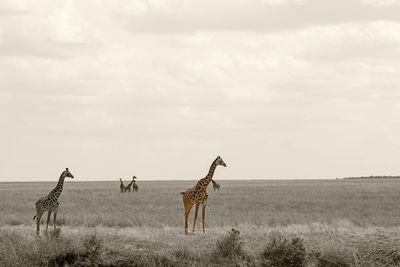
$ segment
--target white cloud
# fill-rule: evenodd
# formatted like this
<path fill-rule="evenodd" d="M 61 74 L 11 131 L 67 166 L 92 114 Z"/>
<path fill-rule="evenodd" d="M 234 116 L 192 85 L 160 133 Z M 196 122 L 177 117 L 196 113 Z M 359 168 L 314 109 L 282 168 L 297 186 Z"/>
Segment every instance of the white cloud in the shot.
<path fill-rule="evenodd" d="M 263 3 L 275 6 L 277 5 L 290 4 L 296 4 L 303 3 L 307 0 L 259 0 Z"/>
<path fill-rule="evenodd" d="M 32 3 L 28 0 L 15 1 L 11 0 L 2 0 L 0 3 L 0 11 L 1 9 L 12 10 L 18 10 L 22 11 L 23 10 L 27 10 L 32 7 Z"/>
<path fill-rule="evenodd" d="M 70 43 L 79 42 L 85 42 L 86 38 L 89 34 L 83 32 L 82 22 L 80 22 L 80 17 L 74 15 L 72 4 L 70 3 L 69 5 L 65 3 L 65 7 L 57 9 L 46 22 L 50 24 L 49 30 L 51 31 L 50 33 L 54 36 L 53 40 L 57 42 L 65 42 Z"/>
<path fill-rule="evenodd" d="M 400 4 L 399 1 L 393 0 L 361 0 L 361 1 L 363 4 L 375 6 L 380 7 L 388 7 L 398 5 Z"/>
<path fill-rule="evenodd" d="M 149 10 L 149 5 L 144 1 L 120 0 L 118 1 L 113 1 L 109 3 L 111 10 L 116 13 L 127 15 L 142 15 L 148 12 Z"/>
<path fill-rule="evenodd" d="M 19 7 L 25 13 L 1 17 L 0 51 L 0 115 L 3 125 L 1 147 L 0 160 L 9 166 L 0 177 L 5 177 L 17 168 L 22 171 L 17 176 L 27 175 L 17 165 L 30 160 L 48 162 L 55 166 L 72 158 L 88 177 L 97 165 L 111 165 L 102 178 L 112 178 L 115 169 L 129 171 L 133 160 L 141 168 L 156 155 L 161 168 L 145 170 L 152 177 L 182 178 L 190 176 L 191 168 L 173 169 L 175 161 L 187 160 L 186 154 L 193 155 L 193 163 L 220 154 L 237 162 L 246 161 L 246 155 L 253 154 L 262 166 L 269 165 L 268 174 L 256 166 L 250 173 L 245 167 L 235 165 L 226 177 L 248 175 L 255 177 L 299 177 L 298 171 L 311 162 L 319 167 L 300 176 L 320 177 L 326 173 L 334 176 L 343 159 L 339 156 L 351 141 L 353 149 L 344 160 L 351 162 L 370 149 L 384 151 L 397 138 L 400 77 L 399 51 L 400 29 L 396 8 L 364 6 L 358 1 L 323 2 L 319 1 L 274 1 L 267 4 L 256 1 L 209 2 L 199 1 L 121 1 L 117 4 L 109 2 L 46 2 L 34 7 Z M 382 137 L 380 149 L 372 145 L 373 136 Z M 387 134 L 380 133 L 375 127 L 388 129 Z M 331 160 L 332 165 L 322 162 L 322 158 Z M 343 170 L 343 175 L 348 175 L 349 167 Z M 365 168 L 362 163 L 353 168 Z M 34 156 L 38 149 L 45 151 Z M 16 155 L 25 155 L 19 161 Z"/>
<path fill-rule="evenodd" d="M 205 31 L 243 31 L 266 32 L 278 32 L 284 30 L 294 30 L 316 25 L 326 25 L 340 23 L 365 22 L 379 20 L 399 21 L 400 6 L 386 6 L 378 9 L 372 6 L 363 4 L 358 0 L 340 1 L 325 1 L 309 0 L 305 1 L 287 0 L 251 0 L 249 1 L 218 1 L 211 5 L 201 1 L 195 1 L 185 2 L 177 1 L 168 4 L 168 8 L 161 4 L 152 6 L 147 13 L 137 16 L 126 17 L 126 29 L 136 33 L 165 33 L 184 34 Z"/>

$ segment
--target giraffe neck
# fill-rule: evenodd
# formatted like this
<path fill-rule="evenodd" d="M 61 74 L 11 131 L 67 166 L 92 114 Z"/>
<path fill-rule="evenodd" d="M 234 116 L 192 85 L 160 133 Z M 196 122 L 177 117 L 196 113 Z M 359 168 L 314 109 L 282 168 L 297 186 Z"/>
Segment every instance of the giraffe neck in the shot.
<path fill-rule="evenodd" d="M 211 165 L 208 173 L 204 180 L 204 182 L 203 186 L 207 187 L 212 180 L 215 170 L 217 166 L 217 165 L 214 160 L 214 162 Z"/>
<path fill-rule="evenodd" d="M 126 186 L 129 187 L 135 182 L 133 180 Z"/>
<path fill-rule="evenodd" d="M 62 173 L 59 179 L 57 186 L 49 193 L 49 197 L 50 195 L 56 198 L 57 200 L 60 195 L 63 189 L 63 186 L 65 178 Z"/>

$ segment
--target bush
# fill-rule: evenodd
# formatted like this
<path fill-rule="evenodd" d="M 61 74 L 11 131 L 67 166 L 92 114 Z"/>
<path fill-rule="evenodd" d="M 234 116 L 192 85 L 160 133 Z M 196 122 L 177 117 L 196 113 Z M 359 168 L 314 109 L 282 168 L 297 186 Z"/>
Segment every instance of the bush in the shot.
<path fill-rule="evenodd" d="M 228 233 L 229 234 L 216 242 L 216 248 L 213 253 L 214 258 L 229 258 L 244 257 L 245 253 L 243 249 L 244 244 L 239 235 L 241 233 L 237 230 L 233 229 Z"/>
<path fill-rule="evenodd" d="M 88 236 L 83 240 L 84 256 L 87 257 L 92 264 L 98 263 L 101 259 L 101 255 L 102 255 L 104 249 L 103 245 L 103 241 L 95 234 L 91 234 L 93 235 Z"/>
<path fill-rule="evenodd" d="M 177 250 L 175 250 L 173 254 L 175 258 L 176 258 L 181 262 L 191 263 L 196 262 L 199 260 L 197 256 L 197 255 L 194 254 L 186 248 L 181 248 Z"/>
<path fill-rule="evenodd" d="M 216 246 L 213 252 L 211 253 L 210 262 L 205 265 L 209 265 L 218 264 L 218 266 L 251 266 L 254 262 L 254 258 L 250 256 L 245 252 L 244 248 L 244 243 L 241 238 L 238 230 L 233 229 L 224 237 L 223 237 L 216 242 Z"/>
<path fill-rule="evenodd" d="M 343 247 L 343 246 L 339 244 L 335 244 L 334 246 L 330 247 L 326 247 L 321 251 L 314 251 L 310 252 L 310 259 L 314 262 L 316 267 L 343 267 L 360 266 L 364 266 L 361 261 L 359 254 L 355 251 L 347 247 Z"/>
<path fill-rule="evenodd" d="M 14 267 L 23 266 L 63 266 L 62 262 L 70 263 L 74 261 L 78 251 L 71 240 L 61 237 L 56 239 L 54 238 L 48 238 L 45 236 L 37 236 L 33 233 L 24 231 L 18 228 L 14 229 L 12 227 L 0 229 L 0 266 L 16 266 Z"/>
<path fill-rule="evenodd" d="M 261 265 L 271 267 L 279 267 L 283 266 L 290 267 L 298 267 L 305 266 L 306 252 L 302 239 L 297 237 L 290 240 L 290 241 L 285 238 L 281 236 L 274 236 L 269 242 L 266 247 L 261 256 Z"/>
<path fill-rule="evenodd" d="M 65 217 L 59 217 L 61 218 L 57 218 L 56 223 L 57 226 L 62 226 L 67 224 L 67 221 Z"/>
<path fill-rule="evenodd" d="M 319 267 L 349 267 L 353 265 L 349 264 L 347 258 L 342 255 L 334 253 L 328 253 L 322 254 L 318 252 L 317 252 L 312 255 L 316 260 L 316 266 Z"/>
<path fill-rule="evenodd" d="M 126 257 L 108 265 L 100 265 L 105 266 L 136 267 L 174 267 L 193 266 L 192 262 L 187 262 L 183 260 L 183 261 L 177 258 L 175 258 L 171 255 L 155 253 L 151 253 L 149 254 L 135 254 L 130 257 Z"/>
<path fill-rule="evenodd" d="M 68 252 L 64 254 L 59 254 L 55 256 L 49 260 L 47 266 L 49 267 L 64 266 L 68 264 L 68 265 L 72 265 L 78 260 L 78 256 L 77 253 L 73 252 Z"/>

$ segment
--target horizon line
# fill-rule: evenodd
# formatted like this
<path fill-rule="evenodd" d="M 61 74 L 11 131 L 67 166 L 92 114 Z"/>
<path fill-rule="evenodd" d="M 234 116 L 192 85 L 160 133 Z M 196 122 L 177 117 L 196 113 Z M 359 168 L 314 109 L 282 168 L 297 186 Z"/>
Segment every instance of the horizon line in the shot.
<path fill-rule="evenodd" d="M 214 180 L 225 181 L 252 181 L 273 180 L 328 180 L 343 179 L 341 178 L 241 178 L 239 179 L 216 179 Z M 13 183 L 13 182 L 17 183 L 22 182 L 52 182 L 60 180 L 58 179 L 55 179 L 51 180 L 0 180 L 0 183 Z M 200 179 L 153 179 L 149 178 L 151 179 L 140 180 L 136 180 L 137 182 L 144 181 L 142 182 L 151 181 L 156 181 L 160 182 L 165 181 L 197 181 Z M 110 182 L 119 181 L 118 179 L 112 180 L 97 180 L 85 179 L 81 180 L 69 179 L 69 181 L 76 182 Z M 130 180 L 129 178 L 127 179 L 122 179 L 125 180 Z"/>

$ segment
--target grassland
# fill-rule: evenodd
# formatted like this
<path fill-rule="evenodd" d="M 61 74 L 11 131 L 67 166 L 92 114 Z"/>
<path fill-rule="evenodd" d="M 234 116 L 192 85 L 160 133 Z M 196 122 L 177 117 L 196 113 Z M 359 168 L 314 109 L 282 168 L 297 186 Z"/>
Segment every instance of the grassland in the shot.
<path fill-rule="evenodd" d="M 210 187 L 207 214 L 208 235 L 204 236 L 199 230 L 197 235 L 183 236 L 183 210 L 180 192 L 193 185 L 194 181 L 139 182 L 139 192 L 119 194 L 119 182 L 66 182 L 60 199 L 59 224 L 61 231 L 56 238 L 44 235 L 36 238 L 33 218 L 35 213 L 34 204 L 38 198 L 45 195 L 54 187 L 56 183 L 0 183 L 0 263 L 4 266 L 44 266 L 61 255 L 86 255 L 85 260 L 74 265 L 96 263 L 125 266 L 144 265 L 223 265 L 214 259 L 217 241 L 223 239 L 232 228 L 239 229 L 244 251 L 251 260 L 235 260 L 243 265 L 257 265 L 257 259 L 270 239 L 277 234 L 285 238 L 302 237 L 308 255 L 318 255 L 349 266 L 394 266 L 400 258 L 400 180 L 313 180 L 291 181 L 220 181 L 222 191 L 214 192 Z M 308 259 L 306 265 L 318 266 L 315 260 Z"/>

